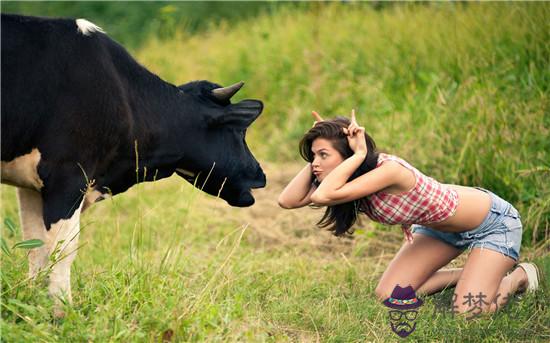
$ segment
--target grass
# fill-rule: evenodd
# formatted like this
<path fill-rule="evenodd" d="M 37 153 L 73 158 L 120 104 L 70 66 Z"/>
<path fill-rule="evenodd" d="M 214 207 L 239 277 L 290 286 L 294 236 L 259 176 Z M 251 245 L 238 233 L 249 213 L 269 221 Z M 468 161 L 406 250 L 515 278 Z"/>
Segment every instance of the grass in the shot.
<path fill-rule="evenodd" d="M 320 341 L 342 342 L 372 340 L 380 341 L 395 340 L 396 336 L 389 330 L 386 308 L 375 300 L 374 291 L 377 281 L 401 241 L 398 230 L 377 230 L 365 225 L 354 240 L 333 238 L 328 232 L 315 230 L 313 224 L 320 215 L 319 211 L 303 209 L 290 213 L 277 207 L 273 199 L 291 173 L 281 173 L 268 169 L 274 183 L 257 194 L 257 208 L 239 209 L 229 208 L 219 200 L 195 191 L 176 177 L 135 187 L 124 195 L 97 204 L 83 215 L 80 253 L 73 266 L 73 306 L 66 306 L 67 316 L 62 320 L 53 320 L 43 280 L 32 284 L 26 281 L 26 251 L 15 249 L 11 257 L 3 256 L 2 336 L 5 341 L 160 341 L 169 334 L 176 341 Z M 418 318 L 416 330 L 412 337 L 419 340 L 437 340 L 452 333 L 457 341 L 516 341 L 531 338 L 542 340 L 550 338 L 547 287 L 541 292 L 515 300 L 503 311 L 487 319 L 467 322 L 442 311 L 450 305 L 450 292 L 426 298 Z M 4 217 L 16 218 L 13 189 L 3 189 Z M 544 266 L 546 275 L 550 277 L 550 257 L 534 253 L 532 249 L 522 252 L 525 259 L 538 261 Z M 8 237 L 10 246 L 21 237 Z M 285 169 L 292 171 L 300 166 L 292 165 Z"/>
<path fill-rule="evenodd" d="M 455 4 L 394 5 L 379 11 L 360 4 L 316 4 L 306 10 L 286 9 L 234 25 L 222 24 L 196 37 L 182 34 L 172 41 L 152 40 L 133 52 L 139 61 L 163 77 L 177 84 L 193 79 L 207 79 L 227 84 L 243 79 L 247 84 L 238 96 L 263 99 L 266 111 L 249 131 L 249 145 L 267 171 L 268 187 L 256 192 L 257 204 L 247 209 L 229 208 L 224 202 L 194 190 L 177 177 L 138 186 L 123 194 L 95 205 L 82 216 L 81 247 L 72 270 L 73 306 L 67 306 L 64 320 L 54 320 L 43 279 L 31 284 L 26 279 L 26 250 L 12 249 L 12 257 L 2 254 L 2 293 L 1 338 L 6 342 L 109 341 L 325 341 L 334 342 L 399 340 L 388 327 L 387 309 L 374 299 L 374 291 L 378 278 L 401 243 L 400 231 L 362 223 L 353 240 L 335 238 L 313 227 L 322 213 L 307 208 L 288 212 L 277 207 L 275 198 L 299 167 L 296 143 L 312 121 L 308 113 L 313 108 L 324 114 L 346 114 L 355 106 L 359 118 L 384 150 L 401 155 L 427 173 L 443 181 L 488 187 L 513 203 L 522 213 L 525 229 L 522 259 L 538 261 L 550 280 L 548 240 L 550 229 L 550 152 L 548 103 L 549 5 L 545 3 Z M 507 308 L 490 317 L 467 322 L 436 310 L 450 304 L 450 291 L 426 299 L 417 321 L 417 330 L 408 338 L 420 341 L 548 341 L 550 337 L 549 283 L 540 292 L 512 300 Z M 2 217 L 17 221 L 17 206 L 13 189 L 2 185 Z M 22 239 L 19 231 L 12 236 L 4 226 L 1 233 L 10 247 Z M 461 266 L 464 257 L 451 264 Z"/>

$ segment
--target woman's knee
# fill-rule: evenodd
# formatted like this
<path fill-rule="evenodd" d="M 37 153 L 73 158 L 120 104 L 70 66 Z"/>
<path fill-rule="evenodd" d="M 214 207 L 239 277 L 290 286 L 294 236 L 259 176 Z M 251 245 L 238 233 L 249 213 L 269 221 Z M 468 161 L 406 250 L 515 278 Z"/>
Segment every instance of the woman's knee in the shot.
<path fill-rule="evenodd" d="M 378 300 L 383 301 L 390 297 L 392 290 L 386 285 L 380 281 L 377 286 L 375 290 L 375 293 Z"/>

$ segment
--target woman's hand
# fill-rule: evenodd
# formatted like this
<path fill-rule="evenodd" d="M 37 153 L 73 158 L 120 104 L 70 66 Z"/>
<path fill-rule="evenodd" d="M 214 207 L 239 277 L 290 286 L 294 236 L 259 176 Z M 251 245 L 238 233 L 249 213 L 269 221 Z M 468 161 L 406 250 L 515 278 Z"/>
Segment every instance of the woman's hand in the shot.
<path fill-rule="evenodd" d="M 355 154 L 359 154 L 365 156 L 366 156 L 368 151 L 366 143 L 365 134 L 365 127 L 359 126 L 356 120 L 355 114 L 355 110 L 352 110 L 351 117 L 351 123 L 348 127 L 343 129 L 344 133 L 347 135 L 348 143 L 351 149 Z"/>
<path fill-rule="evenodd" d="M 322 117 L 315 111 L 312 111 L 312 116 L 313 116 L 315 120 L 312 126 L 313 127 L 318 123 L 323 121 Z"/>
<path fill-rule="evenodd" d="M 405 240 L 412 244 L 413 242 L 413 235 L 411 231 L 410 226 L 402 226 L 402 230 L 404 234 Z"/>

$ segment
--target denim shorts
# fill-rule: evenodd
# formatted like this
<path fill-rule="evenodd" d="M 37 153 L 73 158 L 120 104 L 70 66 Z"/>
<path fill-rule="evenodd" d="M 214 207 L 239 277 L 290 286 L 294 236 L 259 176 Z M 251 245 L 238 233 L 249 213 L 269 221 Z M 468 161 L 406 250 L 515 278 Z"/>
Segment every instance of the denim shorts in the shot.
<path fill-rule="evenodd" d="M 461 250 L 477 248 L 484 248 L 499 252 L 513 259 L 517 262 L 519 258 L 520 249 L 522 237 L 522 227 L 521 218 L 517 210 L 509 203 L 488 190 L 477 188 L 491 195 L 491 207 L 487 215 L 481 225 L 469 231 L 457 233 L 442 232 L 425 226 L 417 225 L 412 225 L 412 232 L 416 232 L 436 238 Z"/>

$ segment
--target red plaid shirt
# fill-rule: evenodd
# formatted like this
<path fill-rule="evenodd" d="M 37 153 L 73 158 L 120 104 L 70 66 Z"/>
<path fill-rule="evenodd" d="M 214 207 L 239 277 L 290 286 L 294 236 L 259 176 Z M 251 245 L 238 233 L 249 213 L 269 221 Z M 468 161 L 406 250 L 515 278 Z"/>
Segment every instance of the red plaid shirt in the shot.
<path fill-rule="evenodd" d="M 423 174 L 404 160 L 395 156 L 386 154 L 380 153 L 377 164 L 377 168 L 384 162 L 390 160 L 397 162 L 413 172 L 416 178 L 416 184 L 412 189 L 405 193 L 397 195 L 387 193 L 380 191 L 372 194 L 366 197 L 366 201 L 363 201 L 362 211 L 366 213 L 372 220 L 389 225 L 401 224 L 404 229 L 408 229 L 413 224 L 428 224 L 442 221 L 452 216 L 456 211 L 458 204 L 458 195 L 456 191 Z"/>

